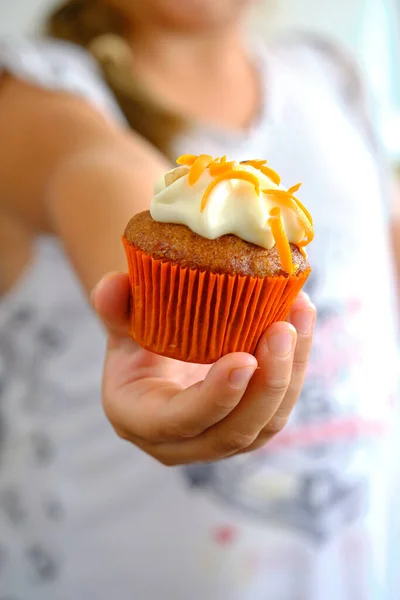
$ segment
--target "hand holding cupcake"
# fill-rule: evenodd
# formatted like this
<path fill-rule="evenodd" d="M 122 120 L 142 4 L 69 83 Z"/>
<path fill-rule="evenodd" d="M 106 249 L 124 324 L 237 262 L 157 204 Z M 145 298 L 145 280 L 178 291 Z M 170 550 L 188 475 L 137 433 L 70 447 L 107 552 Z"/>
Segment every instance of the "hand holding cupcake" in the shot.
<path fill-rule="evenodd" d="M 214 460 L 259 448 L 283 428 L 301 391 L 311 348 L 316 311 L 306 294 L 298 294 L 310 271 L 304 247 L 314 237 L 311 217 L 295 196 L 296 188 L 286 190 L 280 186 L 279 177 L 261 160 L 238 164 L 222 159 L 185 156 L 178 167 L 166 174 L 158 184 L 150 210 L 134 217 L 127 227 L 124 240 L 131 276 L 120 273 L 106 276 L 94 292 L 93 304 L 109 330 L 109 343 L 105 363 L 103 386 L 103 407 L 116 432 L 162 463 L 171 465 Z M 216 361 L 212 367 L 205 364 L 187 364 L 170 358 L 207 363 Z"/>

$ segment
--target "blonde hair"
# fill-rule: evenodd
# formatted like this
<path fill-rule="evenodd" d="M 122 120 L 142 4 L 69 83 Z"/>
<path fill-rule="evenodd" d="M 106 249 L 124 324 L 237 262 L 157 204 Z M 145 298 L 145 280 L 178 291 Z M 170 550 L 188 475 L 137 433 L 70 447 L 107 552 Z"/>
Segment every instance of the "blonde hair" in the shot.
<path fill-rule="evenodd" d="M 133 57 L 130 47 L 126 41 L 127 22 L 117 10 L 96 0 L 67 0 L 61 7 L 51 14 L 47 21 L 46 30 L 50 36 L 77 44 L 87 49 L 97 60 L 102 70 L 104 78 L 113 93 L 131 128 L 148 140 L 166 156 L 171 159 L 171 143 L 177 134 L 185 128 L 185 121 L 160 103 L 152 95 L 134 76 Z"/>

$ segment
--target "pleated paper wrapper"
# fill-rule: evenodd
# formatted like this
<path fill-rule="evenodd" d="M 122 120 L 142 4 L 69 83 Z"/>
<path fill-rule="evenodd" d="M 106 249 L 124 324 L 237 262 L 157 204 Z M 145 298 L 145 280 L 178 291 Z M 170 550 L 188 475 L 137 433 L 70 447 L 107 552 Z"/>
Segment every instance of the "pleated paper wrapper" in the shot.
<path fill-rule="evenodd" d="M 157 354 L 185 362 L 208 364 L 213 363 L 223 355 L 233 352 L 247 352 L 254 355 L 258 341 L 270 324 L 286 319 L 296 297 L 306 281 L 311 268 L 299 275 L 260 278 L 240 275 L 218 274 L 203 270 L 186 267 L 148 255 L 131 244 L 124 237 L 123 241 L 128 261 L 132 295 L 131 301 L 130 332 L 137 343 L 144 348 Z"/>

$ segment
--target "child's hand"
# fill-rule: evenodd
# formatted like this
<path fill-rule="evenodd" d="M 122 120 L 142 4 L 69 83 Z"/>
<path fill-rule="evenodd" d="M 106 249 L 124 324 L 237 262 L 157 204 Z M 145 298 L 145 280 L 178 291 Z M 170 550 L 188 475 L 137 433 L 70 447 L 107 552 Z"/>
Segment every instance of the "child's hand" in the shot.
<path fill-rule="evenodd" d="M 164 464 L 171 465 L 214 460 L 259 448 L 283 428 L 301 391 L 311 347 L 316 312 L 308 297 L 302 293 L 294 303 L 289 322 L 274 323 L 267 331 L 259 343 L 255 357 L 245 353 L 236 353 L 224 356 L 212 366 L 188 364 L 161 357 L 140 348 L 128 335 L 130 286 L 128 276 L 124 274 L 110 274 L 101 281 L 93 293 L 92 303 L 109 331 L 109 340 L 104 370 L 103 389 L 103 405 L 107 415 L 118 435 L 134 444 Z"/>

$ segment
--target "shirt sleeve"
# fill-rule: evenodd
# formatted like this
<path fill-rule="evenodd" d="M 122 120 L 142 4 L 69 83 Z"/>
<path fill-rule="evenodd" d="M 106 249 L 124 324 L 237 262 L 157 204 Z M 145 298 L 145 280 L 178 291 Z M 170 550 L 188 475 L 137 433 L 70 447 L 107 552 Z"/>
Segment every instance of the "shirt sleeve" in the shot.
<path fill-rule="evenodd" d="M 125 124 L 125 119 L 112 93 L 107 86 L 102 77 L 100 69 L 94 59 L 84 50 L 67 42 L 30 40 L 24 39 L 2 39 L 0 43 L 0 72 L 7 72 L 20 79 L 47 90 L 65 92 L 82 97 L 91 103 L 108 116 Z"/>

